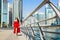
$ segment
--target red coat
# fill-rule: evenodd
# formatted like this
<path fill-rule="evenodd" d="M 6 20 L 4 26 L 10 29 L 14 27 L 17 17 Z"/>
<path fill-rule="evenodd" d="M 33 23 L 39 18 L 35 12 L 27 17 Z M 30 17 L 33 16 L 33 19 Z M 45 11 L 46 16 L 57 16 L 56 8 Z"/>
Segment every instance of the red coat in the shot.
<path fill-rule="evenodd" d="M 20 34 L 20 23 L 18 21 L 14 21 L 14 33 L 16 33 L 16 30 L 18 34 L 19 32 Z M 17 27 L 17 30 L 16 29 Z"/>
<path fill-rule="evenodd" d="M 20 23 L 16 21 L 14 21 L 14 28 L 18 28 L 20 25 Z"/>

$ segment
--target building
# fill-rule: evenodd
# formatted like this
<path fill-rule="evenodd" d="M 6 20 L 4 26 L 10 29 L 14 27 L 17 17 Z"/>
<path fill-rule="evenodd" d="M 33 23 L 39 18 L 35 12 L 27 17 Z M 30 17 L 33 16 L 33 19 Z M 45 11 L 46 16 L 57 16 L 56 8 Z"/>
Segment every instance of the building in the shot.
<path fill-rule="evenodd" d="M 38 20 L 40 20 L 40 15 L 37 11 L 34 15 L 34 17 Z"/>
<path fill-rule="evenodd" d="M 1 4 L 2 4 L 0 0 L 0 27 L 1 25 Z"/>
<path fill-rule="evenodd" d="M 23 16 L 23 0 L 19 0 L 19 16 L 20 22 L 22 22 Z"/>
<path fill-rule="evenodd" d="M 60 0 L 58 0 L 58 8 L 60 12 Z M 58 21 L 57 24 L 60 25 L 60 19 L 58 17 L 56 21 Z"/>
<path fill-rule="evenodd" d="M 34 16 L 35 16 L 37 20 L 45 20 L 45 14 L 42 12 L 37 12 L 39 13 L 35 13 Z"/>
<path fill-rule="evenodd" d="M 13 10 L 13 5 L 11 4 L 9 4 L 9 27 L 12 27 L 12 16 L 13 12 L 12 14 Z"/>
<path fill-rule="evenodd" d="M 45 19 L 48 19 L 53 17 L 56 16 L 55 12 L 53 10 L 50 6 L 51 5 L 46 4 L 45 13 Z M 47 25 L 51 25 L 52 22 L 53 24 L 56 19 L 51 19 L 53 20 L 46 21 L 46 22 Z"/>
<path fill-rule="evenodd" d="M 45 15 L 43 12 L 36 12 L 34 15 L 35 18 L 39 21 L 45 20 Z M 40 22 L 40 25 L 45 25 L 45 21 L 44 22 Z"/>
<path fill-rule="evenodd" d="M 19 17 L 18 11 L 19 13 L 18 4 L 19 0 L 14 0 L 13 2 L 13 6 L 14 18 L 15 20 L 15 17 Z"/>
<path fill-rule="evenodd" d="M 8 0 L 1 0 L 1 27 L 8 27 L 9 21 L 9 17 L 8 6 Z"/>
<path fill-rule="evenodd" d="M 23 8 L 22 4 L 22 0 L 14 0 L 13 4 L 13 8 L 14 18 L 14 20 L 17 16 L 21 22 L 22 20 L 22 6 Z"/>
<path fill-rule="evenodd" d="M 56 25 L 60 25 L 60 19 L 58 18 L 57 17 L 54 23 Z M 58 0 L 58 4 L 57 7 L 59 10 L 60 12 L 60 0 Z"/>
<path fill-rule="evenodd" d="M 60 11 L 60 0 L 58 0 L 58 8 Z"/>

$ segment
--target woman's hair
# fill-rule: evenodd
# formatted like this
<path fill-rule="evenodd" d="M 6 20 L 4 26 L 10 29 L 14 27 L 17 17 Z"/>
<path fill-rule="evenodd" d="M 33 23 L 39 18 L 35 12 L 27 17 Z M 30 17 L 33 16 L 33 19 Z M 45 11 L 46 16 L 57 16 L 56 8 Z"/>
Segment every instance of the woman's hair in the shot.
<path fill-rule="evenodd" d="M 20 19 L 16 18 L 18 22 L 20 21 L 18 20 Z"/>

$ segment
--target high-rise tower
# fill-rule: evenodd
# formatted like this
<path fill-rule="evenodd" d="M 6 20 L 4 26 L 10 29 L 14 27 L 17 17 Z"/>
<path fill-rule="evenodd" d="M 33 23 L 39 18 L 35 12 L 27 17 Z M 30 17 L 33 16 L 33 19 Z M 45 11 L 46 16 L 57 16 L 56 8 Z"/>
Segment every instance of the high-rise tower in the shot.
<path fill-rule="evenodd" d="M 16 16 L 17 17 L 18 17 L 21 22 L 22 20 L 22 6 L 23 8 L 22 4 L 22 0 L 14 0 L 13 6 L 13 10 L 15 11 L 13 11 L 14 15 L 14 20 Z"/>

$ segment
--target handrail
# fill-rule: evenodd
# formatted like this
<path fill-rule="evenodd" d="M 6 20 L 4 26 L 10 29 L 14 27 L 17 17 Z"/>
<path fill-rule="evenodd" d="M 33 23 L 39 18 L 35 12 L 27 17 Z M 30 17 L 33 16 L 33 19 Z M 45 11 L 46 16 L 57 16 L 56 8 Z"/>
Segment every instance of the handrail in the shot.
<path fill-rule="evenodd" d="M 39 22 L 30 23 L 32 24 L 41 22 L 50 20 L 58 17 L 55 16 L 53 17 L 48 19 L 37 21 Z M 29 25 L 31 24 L 26 24 Z"/>
<path fill-rule="evenodd" d="M 51 0 L 44 0 L 35 10 L 31 13 L 30 14 L 27 18 L 22 21 L 24 22 L 25 21 L 37 11 L 43 6 L 46 4 L 48 4 L 52 7 L 50 4 L 50 3 L 53 3 L 49 1 Z M 57 10 L 59 13 L 59 10 L 58 10 L 55 5 L 54 6 Z M 56 14 L 56 12 L 54 13 L 58 16 L 57 17 L 59 16 L 57 12 Z M 55 11 L 54 7 L 53 10 Z M 54 4 L 52 4 L 52 5 L 53 5 Z"/>
<path fill-rule="evenodd" d="M 53 17 L 45 20 L 38 21 L 41 22 L 46 21 L 56 18 L 56 16 Z"/>
<path fill-rule="evenodd" d="M 52 26 L 48 25 L 49 26 L 39 26 L 42 27 L 52 27 L 50 28 L 55 27 L 60 27 L 60 25 L 56 25 Z M 34 28 L 38 26 L 30 26 Z M 27 27 L 23 27 L 21 28 L 25 28 Z M 29 26 L 28 28 L 30 28 Z"/>
<path fill-rule="evenodd" d="M 37 8 L 32 12 L 31 12 L 29 16 L 25 19 L 24 20 L 23 22 L 26 20 L 31 16 L 33 15 L 31 14 L 33 14 L 37 11 L 49 1 L 50 0 L 45 0 L 40 4 L 39 4 Z"/>
<path fill-rule="evenodd" d="M 39 31 L 41 33 L 40 35 L 42 35 L 42 37 L 41 38 L 42 40 L 45 40 L 45 38 L 43 32 L 46 32 L 46 33 L 54 33 L 54 34 L 60 34 L 60 33 L 57 32 L 43 31 L 41 27 L 44 27 L 44 28 L 52 28 L 52 27 L 55 27 L 56 28 L 56 27 L 59 27 L 60 28 L 60 25 L 48 25 L 48 26 L 41 26 L 39 25 L 40 22 L 44 22 L 45 21 L 51 20 L 51 19 L 58 18 L 60 16 L 57 14 L 57 12 L 56 12 L 56 16 L 52 17 L 53 18 L 45 19 L 45 20 L 40 20 L 38 22 L 31 23 L 24 26 L 30 25 L 29 27 L 27 27 L 29 31 L 30 30 L 29 28 L 31 28 L 32 31 L 33 32 L 33 38 L 35 35 L 34 35 L 35 32 L 34 32 L 33 28 L 38 27 L 39 28 Z M 44 6 L 45 4 L 50 4 L 51 7 L 53 8 L 52 6 L 53 6 L 53 4 L 51 4 L 49 0 L 45 0 L 33 12 L 32 11 L 30 15 L 28 15 L 28 17 L 26 19 L 23 20 L 23 24 L 29 17 L 32 17 L 34 13 L 40 9 L 41 7 Z M 38 26 L 35 25 L 31 26 L 31 24 L 35 24 L 36 23 Z M 24 29 L 24 30 L 27 30 L 27 29 Z M 53 10 L 55 10 L 56 11 L 54 8 Z M 36 39 L 34 38 L 33 40 Z M 58 10 L 57 11 L 59 12 Z M 56 6 L 54 5 L 54 6 Z M 25 27 L 25 28 L 27 28 Z M 31 21 L 31 20 L 30 20 Z M 24 28 L 24 27 L 23 27 Z"/>
<path fill-rule="evenodd" d="M 60 32 L 56 32 L 48 31 L 43 31 L 43 32 L 55 34 L 60 34 Z"/>

